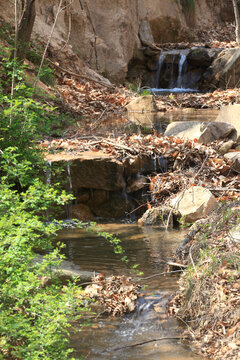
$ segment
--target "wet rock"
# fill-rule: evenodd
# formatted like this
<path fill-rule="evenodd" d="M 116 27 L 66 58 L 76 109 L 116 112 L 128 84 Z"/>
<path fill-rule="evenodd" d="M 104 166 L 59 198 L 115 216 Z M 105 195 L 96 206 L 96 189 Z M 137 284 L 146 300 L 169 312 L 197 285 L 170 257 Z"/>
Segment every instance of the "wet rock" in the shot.
<path fill-rule="evenodd" d="M 157 109 L 155 99 L 153 95 L 146 95 L 144 96 L 140 96 L 132 101 L 126 106 L 127 110 L 127 116 L 129 120 L 135 123 L 140 126 L 152 129 L 155 120 Z"/>
<path fill-rule="evenodd" d="M 109 196 L 108 200 L 101 204 L 91 204 L 91 209 L 93 213 L 100 217 L 105 218 L 113 218 L 117 219 L 125 217 L 127 213 L 131 211 L 133 209 L 133 205 L 124 192 L 109 192 Z"/>
<path fill-rule="evenodd" d="M 79 203 L 81 204 L 79 204 L 73 205 L 71 210 L 71 214 L 73 219 L 76 219 L 84 221 L 93 221 L 96 219 L 93 213 L 88 205 Z"/>
<path fill-rule="evenodd" d="M 102 204 L 108 200 L 109 198 L 109 192 L 105 190 L 96 190 L 90 189 L 91 197 L 90 195 L 90 200 L 88 201 L 88 205 L 91 207 L 97 206 Z"/>
<path fill-rule="evenodd" d="M 240 104 L 234 104 L 232 105 L 224 106 L 222 107 L 218 116 L 216 120 L 217 121 L 229 123 L 233 125 L 236 128 L 237 132 L 238 139 L 240 140 Z"/>
<path fill-rule="evenodd" d="M 139 155 L 134 158 L 127 158 L 124 163 L 125 172 L 126 176 L 130 176 L 135 175 L 139 173 L 148 174 L 154 172 L 166 172 L 167 170 L 167 160 L 160 156 L 158 157 L 152 157 L 144 155 Z"/>
<path fill-rule="evenodd" d="M 215 140 L 222 139 L 230 139 L 237 140 L 237 131 L 235 127 L 231 124 L 222 122 L 206 122 L 190 121 L 188 122 L 182 121 L 180 122 L 173 122 L 169 124 L 164 134 L 166 136 L 175 136 L 183 138 L 193 140 L 197 138 L 200 143 L 207 144 Z"/>
<path fill-rule="evenodd" d="M 225 154 L 224 157 L 226 159 L 230 161 L 232 165 L 231 166 L 232 169 L 238 173 L 240 173 L 240 151 L 236 151 L 238 152 L 230 152 Z"/>
<path fill-rule="evenodd" d="M 99 274 L 93 271 L 86 271 L 80 270 L 78 266 L 74 264 L 69 261 L 63 260 L 60 265 L 59 268 L 56 266 L 51 266 L 51 270 L 62 282 L 66 282 L 66 281 L 75 279 L 75 278 L 79 277 L 79 279 L 78 283 L 80 283 L 91 282 L 93 277 Z M 45 258 L 41 255 L 37 255 L 33 261 L 34 264 L 38 264 L 41 265 L 44 259 Z M 43 285 L 48 285 L 50 282 L 50 277 L 46 276 L 42 279 Z M 57 258 L 53 260 L 59 260 Z"/>
<path fill-rule="evenodd" d="M 181 216 L 179 211 L 176 209 L 172 209 L 171 207 L 163 206 L 164 207 L 159 206 L 161 207 L 151 208 L 153 209 L 148 209 L 138 221 L 138 224 L 142 226 L 143 225 L 156 225 L 164 227 L 166 227 L 167 222 L 168 224 L 168 228 L 173 228 L 177 223 Z"/>
<path fill-rule="evenodd" d="M 138 175 L 135 179 L 132 179 L 132 180 L 128 186 L 127 185 L 126 192 L 128 193 L 135 192 L 144 188 L 147 184 L 147 179 L 146 177 L 142 175 Z"/>
<path fill-rule="evenodd" d="M 86 203 L 90 198 L 90 191 L 87 189 L 86 189 L 82 188 L 84 189 L 79 189 L 75 195 L 77 202 L 78 203 Z"/>
<path fill-rule="evenodd" d="M 211 65 L 213 59 L 209 56 L 208 51 L 207 49 L 201 48 L 197 48 L 195 49 L 191 49 L 188 55 L 187 56 L 187 60 L 189 64 L 195 67 L 204 67 L 206 68 Z"/>
<path fill-rule="evenodd" d="M 45 157 L 47 161 L 65 163 L 68 161 L 70 162 L 70 169 L 72 184 L 72 188 L 75 194 L 77 194 L 79 190 L 83 188 L 100 189 L 110 191 L 116 191 L 124 189 L 126 185 L 123 175 L 123 166 L 121 162 L 102 152 L 87 151 L 77 154 L 59 153 L 55 155 L 49 154 Z"/>
<path fill-rule="evenodd" d="M 192 186 L 191 188 L 181 193 L 179 196 L 172 200 L 172 206 L 179 211 L 185 222 L 192 223 L 199 219 L 203 218 L 212 212 L 217 206 L 217 201 L 209 190 L 200 186 Z"/>

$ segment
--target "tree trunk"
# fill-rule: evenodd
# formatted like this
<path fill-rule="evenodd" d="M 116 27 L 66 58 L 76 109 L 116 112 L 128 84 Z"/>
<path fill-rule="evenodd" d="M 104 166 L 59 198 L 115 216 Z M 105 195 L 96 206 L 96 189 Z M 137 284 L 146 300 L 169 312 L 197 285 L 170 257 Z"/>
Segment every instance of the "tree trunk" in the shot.
<path fill-rule="evenodd" d="M 35 9 L 35 0 L 21 0 L 22 6 L 22 13 L 18 28 L 17 39 L 17 44 L 16 55 L 17 57 L 20 61 L 24 59 L 25 57 L 30 44 L 30 40 L 34 23 L 36 14 Z"/>
<path fill-rule="evenodd" d="M 235 29 L 236 36 L 236 40 L 239 46 L 240 42 L 240 17 L 238 4 L 237 0 L 232 0 L 234 11 L 236 26 L 236 31 Z"/>

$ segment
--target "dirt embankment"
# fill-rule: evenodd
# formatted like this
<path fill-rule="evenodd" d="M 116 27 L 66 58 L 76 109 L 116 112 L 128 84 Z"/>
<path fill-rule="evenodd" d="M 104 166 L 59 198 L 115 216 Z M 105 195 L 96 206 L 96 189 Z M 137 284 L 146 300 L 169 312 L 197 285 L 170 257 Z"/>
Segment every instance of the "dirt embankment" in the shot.
<path fill-rule="evenodd" d="M 179 289 L 169 305 L 169 312 L 183 322 L 187 327 L 186 333 L 189 335 L 196 349 L 203 355 L 218 360 L 230 359 L 233 360 L 238 360 L 240 352 L 240 269 L 239 265 L 240 255 L 240 201 L 223 204 L 207 219 L 196 222 L 191 229 L 182 247 L 178 249 L 177 261 L 181 260 L 185 264 L 189 265 L 187 269 L 180 278 L 179 285 Z"/>

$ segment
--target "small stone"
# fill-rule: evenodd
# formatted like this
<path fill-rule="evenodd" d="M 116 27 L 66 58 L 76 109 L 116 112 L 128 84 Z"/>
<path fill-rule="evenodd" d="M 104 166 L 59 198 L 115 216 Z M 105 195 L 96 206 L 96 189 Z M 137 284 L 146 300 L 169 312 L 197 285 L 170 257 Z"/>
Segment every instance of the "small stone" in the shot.
<path fill-rule="evenodd" d="M 238 173 L 240 173 L 240 151 L 235 151 L 237 152 L 229 152 L 224 155 L 224 158 L 228 160 L 232 163 L 231 168 Z"/>
<path fill-rule="evenodd" d="M 233 144 L 234 144 L 234 141 L 232 140 L 230 140 L 228 141 L 224 143 L 223 143 L 219 149 L 219 153 L 224 155 L 225 154 L 231 149 Z"/>

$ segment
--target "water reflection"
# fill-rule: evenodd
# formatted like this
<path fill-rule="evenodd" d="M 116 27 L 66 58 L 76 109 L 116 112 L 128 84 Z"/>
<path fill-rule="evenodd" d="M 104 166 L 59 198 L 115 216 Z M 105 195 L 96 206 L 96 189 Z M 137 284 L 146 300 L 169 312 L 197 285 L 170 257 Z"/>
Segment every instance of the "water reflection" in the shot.
<path fill-rule="evenodd" d="M 176 339 L 152 342 L 135 347 L 125 347 L 138 343 L 162 337 L 176 337 L 183 331 L 175 319 L 169 319 L 166 314 L 165 308 L 169 297 L 176 288 L 177 275 L 157 276 L 143 282 L 148 286 L 143 291 L 138 306 L 138 311 L 123 318 L 118 318 L 98 316 L 92 319 L 92 326 L 84 328 L 80 333 L 71 334 L 71 344 L 76 350 L 76 356 L 84 355 L 86 359 L 97 360 L 126 360 L 144 360 L 149 359 L 174 360 L 195 360 L 200 359 Z M 104 224 L 103 230 L 116 234 L 121 240 L 131 264 L 139 263 L 145 277 L 162 272 L 165 264 L 178 244 L 184 236 L 184 232 L 174 231 L 167 232 L 149 228 L 143 228 L 130 224 Z M 115 274 L 130 274 L 129 270 L 113 252 L 111 246 L 106 241 L 95 236 L 76 229 L 62 232 L 59 238 L 67 243 L 66 253 L 69 258 L 83 270 L 94 270 L 98 272 L 102 272 L 106 275 Z"/>

